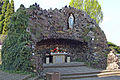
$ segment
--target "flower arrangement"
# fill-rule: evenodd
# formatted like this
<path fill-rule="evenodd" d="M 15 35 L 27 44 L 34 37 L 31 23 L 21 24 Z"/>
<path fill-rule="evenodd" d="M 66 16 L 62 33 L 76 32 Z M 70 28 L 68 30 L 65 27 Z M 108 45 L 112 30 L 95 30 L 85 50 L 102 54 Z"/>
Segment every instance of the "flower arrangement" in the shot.
<path fill-rule="evenodd" d="M 61 53 L 67 51 L 64 49 L 60 48 L 60 49 L 57 47 L 53 49 L 50 49 L 50 52 L 55 53 Z"/>

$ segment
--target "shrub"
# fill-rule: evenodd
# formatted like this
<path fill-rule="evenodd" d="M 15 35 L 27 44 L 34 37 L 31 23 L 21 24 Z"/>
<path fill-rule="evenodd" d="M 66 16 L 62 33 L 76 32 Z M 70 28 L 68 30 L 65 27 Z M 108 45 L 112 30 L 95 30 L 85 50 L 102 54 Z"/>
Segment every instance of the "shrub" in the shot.
<path fill-rule="evenodd" d="M 2 50 L 2 68 L 5 69 L 9 70 L 26 71 L 31 71 L 32 67 L 31 62 L 32 53 L 32 49 L 31 49 L 30 45 L 32 42 L 30 41 L 30 37 L 29 33 L 26 32 L 26 29 L 28 25 L 29 17 L 26 12 L 26 10 L 23 6 L 19 8 L 16 13 L 15 12 L 11 18 L 10 23 L 8 27 L 8 34 L 6 38 L 3 43 Z"/>

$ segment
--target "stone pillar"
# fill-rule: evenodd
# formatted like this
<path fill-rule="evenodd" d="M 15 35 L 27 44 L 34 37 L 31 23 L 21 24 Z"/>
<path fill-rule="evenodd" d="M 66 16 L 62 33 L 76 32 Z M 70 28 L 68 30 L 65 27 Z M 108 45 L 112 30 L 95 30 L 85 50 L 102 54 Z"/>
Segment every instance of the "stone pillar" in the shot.
<path fill-rule="evenodd" d="M 70 61 L 70 57 L 67 57 L 67 63 L 71 62 Z"/>
<path fill-rule="evenodd" d="M 49 64 L 49 57 L 46 57 L 46 64 Z"/>

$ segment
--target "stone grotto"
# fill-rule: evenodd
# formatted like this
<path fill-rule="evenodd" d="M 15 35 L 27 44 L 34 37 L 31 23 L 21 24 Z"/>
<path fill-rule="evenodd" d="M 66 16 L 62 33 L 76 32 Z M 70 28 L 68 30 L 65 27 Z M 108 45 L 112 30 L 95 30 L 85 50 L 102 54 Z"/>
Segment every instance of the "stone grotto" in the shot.
<path fill-rule="evenodd" d="M 68 7 L 66 6 L 61 9 L 54 8 L 56 9 L 53 9 L 55 10 L 49 9 L 48 10 L 40 8 L 39 5 L 36 4 L 31 6 L 27 9 L 27 13 L 30 15 L 29 20 L 29 24 L 27 30 L 31 35 L 31 38 L 33 42 L 32 47 L 34 49 L 33 58 L 36 62 L 36 69 L 40 69 L 43 70 L 43 63 L 49 64 L 50 63 L 59 63 L 70 62 L 83 61 L 87 63 L 89 63 L 97 68 L 106 68 L 107 62 L 107 54 L 109 50 L 108 51 L 107 41 L 106 37 L 104 33 L 94 19 L 90 18 L 90 16 L 86 13 L 85 12 L 80 10 L 73 7 Z"/>

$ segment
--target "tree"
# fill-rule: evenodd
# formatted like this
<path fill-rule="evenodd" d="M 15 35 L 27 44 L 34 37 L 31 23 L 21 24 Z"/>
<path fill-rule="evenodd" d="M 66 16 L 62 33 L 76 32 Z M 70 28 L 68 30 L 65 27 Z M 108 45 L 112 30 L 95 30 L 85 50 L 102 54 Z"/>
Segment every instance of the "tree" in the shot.
<path fill-rule="evenodd" d="M 8 29 L 9 21 L 11 16 L 14 12 L 14 2 L 15 1 L 11 0 L 11 4 L 9 1 L 9 0 L 4 0 L 0 2 L 3 4 L 1 9 L 0 22 L 0 34 L 6 35 L 8 31 Z"/>
<path fill-rule="evenodd" d="M 14 12 L 14 2 L 15 1 L 11 0 L 11 14 L 15 13 Z"/>
<path fill-rule="evenodd" d="M 10 18 L 11 16 L 14 12 L 14 2 L 15 1 L 11 0 L 11 3 L 8 3 L 6 13 L 5 11 L 5 16 L 3 29 L 2 34 L 6 35 L 8 31 L 8 26 L 10 22 Z"/>
<path fill-rule="evenodd" d="M 2 0 L 1 3 L 3 4 L 1 10 L 2 8 L 0 18 L 0 34 L 2 34 L 3 27 L 4 25 L 5 13 L 7 9 L 6 10 L 7 6 L 8 2 L 9 4 L 9 0 Z"/>
<path fill-rule="evenodd" d="M 4 16 L 2 13 L 0 16 L 0 34 L 2 34 L 3 26 L 4 20 L 3 22 Z"/>
<path fill-rule="evenodd" d="M 10 3 L 8 3 L 6 12 L 5 13 L 5 17 L 3 25 L 4 25 L 3 28 L 2 34 L 5 34 L 3 35 L 7 34 L 9 21 L 11 16 L 11 7 Z"/>
<path fill-rule="evenodd" d="M 100 24 L 98 23 L 102 22 L 103 18 L 103 13 L 101 7 L 101 6 L 97 0 L 70 0 L 72 1 L 68 4 L 72 7 L 76 7 L 74 8 L 80 9 L 84 11 L 88 14 L 90 15 L 90 17 L 96 20 L 96 23 Z"/>
<path fill-rule="evenodd" d="M 9 2 L 9 0 L 4 0 L 4 2 L 2 8 L 2 14 L 5 14 L 7 6 L 7 5 Z"/>
<path fill-rule="evenodd" d="M 0 3 L 0 35 L 2 32 L 3 21 L 1 20 L 3 20 L 2 9 L 3 1 L 1 0 Z"/>
<path fill-rule="evenodd" d="M 0 3 L 0 16 L 2 13 L 2 9 L 3 1 L 1 0 Z"/>

